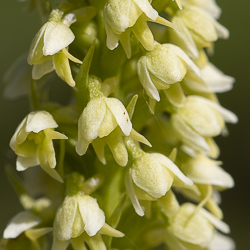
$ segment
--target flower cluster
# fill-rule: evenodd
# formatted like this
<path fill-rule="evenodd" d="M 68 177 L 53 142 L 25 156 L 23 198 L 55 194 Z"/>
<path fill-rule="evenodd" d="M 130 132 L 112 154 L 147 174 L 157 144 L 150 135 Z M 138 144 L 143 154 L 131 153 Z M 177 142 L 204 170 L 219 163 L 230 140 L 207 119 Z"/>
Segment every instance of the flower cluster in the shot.
<path fill-rule="evenodd" d="M 234 249 L 234 241 L 218 232 L 229 233 L 229 226 L 222 221 L 223 213 L 220 207 L 220 191 L 235 186 L 232 177 L 220 166 L 219 149 L 214 140 L 215 136 L 227 134 L 226 122 L 237 123 L 236 115 L 220 105 L 216 93 L 231 90 L 235 78 L 226 75 L 210 62 L 208 56 L 213 52 L 214 42 L 220 38 L 228 39 L 229 31 L 218 22 L 221 11 L 214 0 L 177 0 L 173 1 L 143 0 L 108 0 L 76 1 L 62 0 L 55 6 L 48 0 L 43 7 L 47 12 L 48 19 L 35 36 L 31 44 L 27 60 L 32 69 L 27 68 L 23 60 L 16 65 L 8 76 L 7 92 L 10 97 L 17 97 L 21 88 L 21 95 L 28 94 L 32 105 L 32 111 L 23 119 L 10 141 L 10 146 L 17 156 L 16 171 L 26 171 L 25 179 L 30 178 L 35 181 L 24 184 L 9 167 L 8 173 L 24 209 L 14 217 L 6 227 L 1 244 L 8 249 L 45 249 L 60 250 L 70 248 L 75 250 L 88 249 L 151 249 L 163 245 L 172 250 L 181 249 L 199 250 Z M 60 89 L 54 93 L 50 86 L 63 80 L 68 84 L 65 91 Z M 188 199 L 187 203 L 179 203 L 176 192 Z M 55 102 L 54 97 L 62 95 L 64 100 Z M 23 71 L 20 78 L 12 76 Z"/>

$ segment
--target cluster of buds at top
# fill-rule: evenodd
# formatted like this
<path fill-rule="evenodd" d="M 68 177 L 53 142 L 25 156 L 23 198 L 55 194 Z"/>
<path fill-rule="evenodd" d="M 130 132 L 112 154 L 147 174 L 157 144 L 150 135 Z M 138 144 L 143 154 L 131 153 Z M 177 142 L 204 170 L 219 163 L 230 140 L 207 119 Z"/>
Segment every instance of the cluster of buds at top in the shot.
<path fill-rule="evenodd" d="M 17 156 L 16 168 L 19 172 L 38 165 L 46 172 L 39 172 L 39 168 L 32 168 L 38 180 L 33 191 L 29 192 L 14 174 L 10 172 L 11 179 L 20 197 L 24 210 L 12 219 L 4 232 L 6 247 L 17 246 L 17 238 L 21 237 L 35 249 L 46 248 L 46 234 L 53 232 L 53 240 L 50 244 L 52 250 L 66 249 L 71 244 L 74 250 L 87 249 L 132 249 L 131 241 L 140 249 L 150 249 L 164 243 L 170 250 L 183 249 L 198 250 L 234 249 L 234 242 L 216 231 L 229 234 L 229 228 L 222 220 L 223 214 L 219 206 L 219 191 L 233 187 L 234 182 L 231 176 L 220 167 L 219 150 L 213 139 L 217 135 L 228 133 L 224 122 L 237 123 L 236 115 L 221 106 L 215 93 L 230 90 L 235 79 L 226 75 L 209 62 L 206 52 L 213 52 L 214 42 L 219 38 L 228 38 L 229 31 L 217 21 L 221 11 L 214 0 L 178 0 L 173 1 L 143 0 L 93 0 L 89 1 L 63 1 L 50 13 L 49 18 L 33 39 L 28 56 L 28 64 L 33 65 L 31 91 L 22 91 L 30 94 L 35 109 L 24 118 L 11 139 L 10 146 Z M 55 70 L 58 77 L 52 78 L 57 82 L 59 78 L 72 86 L 66 107 L 47 100 L 47 86 L 41 83 L 49 81 L 45 76 Z M 14 89 L 18 81 L 25 81 L 26 70 L 19 79 L 8 76 L 9 90 Z M 175 195 L 177 191 L 191 202 L 180 204 Z M 129 242 L 123 239 L 124 234 L 131 238 Z M 14 67 L 12 71 L 20 71 L 20 67 Z M 121 238 L 112 242 L 113 237 Z M 11 79 L 16 82 L 11 86 Z"/>

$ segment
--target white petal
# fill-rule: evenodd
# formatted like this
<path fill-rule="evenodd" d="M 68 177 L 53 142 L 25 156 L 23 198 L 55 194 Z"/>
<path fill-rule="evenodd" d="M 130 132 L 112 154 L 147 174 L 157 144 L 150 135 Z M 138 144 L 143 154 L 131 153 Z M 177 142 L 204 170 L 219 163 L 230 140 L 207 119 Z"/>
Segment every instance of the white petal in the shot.
<path fill-rule="evenodd" d="M 207 184 L 219 186 L 227 188 L 230 188 L 234 186 L 234 182 L 231 176 L 220 167 L 219 167 L 217 162 L 209 159 L 204 156 L 200 155 L 195 159 L 191 159 L 188 163 L 187 165 L 183 163 L 183 172 L 196 183 L 205 184 Z"/>
<path fill-rule="evenodd" d="M 46 74 L 52 72 L 54 69 L 54 67 L 52 59 L 50 60 L 48 60 L 41 64 L 39 64 L 33 65 L 32 72 L 32 79 L 37 80 L 39 79 Z"/>
<path fill-rule="evenodd" d="M 77 197 L 79 209 L 82 217 L 82 219 L 85 225 L 84 229 L 89 236 L 93 236 L 97 234 L 97 233 L 105 223 L 105 217 L 104 213 L 99 207 L 97 201 L 93 198 L 87 195 L 82 196 L 78 195 Z"/>
<path fill-rule="evenodd" d="M 105 101 L 108 107 L 113 114 L 115 118 L 123 133 L 127 136 L 129 135 L 132 129 L 132 124 L 130 120 L 129 116 L 125 107 L 124 106 L 118 99 L 114 98 L 105 98 Z"/>
<path fill-rule="evenodd" d="M 215 232 L 214 237 L 210 245 L 209 246 L 208 250 L 234 250 L 236 249 L 234 241 L 229 237 L 223 235 L 217 232 Z"/>
<path fill-rule="evenodd" d="M 114 0 L 110 0 L 105 6 L 103 12 L 104 21 L 106 30 L 107 33 L 107 28 L 112 29 L 113 29 L 118 32 L 116 33 L 121 33 L 125 31 L 129 26 L 130 13 L 130 9 L 131 1 L 129 0 L 118 0 L 120 1 Z M 108 24 L 110 28 L 107 26 Z"/>
<path fill-rule="evenodd" d="M 29 229 L 37 225 L 41 222 L 41 219 L 39 217 L 28 211 L 24 211 L 19 213 L 14 217 L 13 217 L 4 231 L 3 236 L 5 239 L 14 238 L 18 237 L 19 235 L 28 229 Z"/>
<path fill-rule="evenodd" d="M 201 136 L 188 126 L 180 116 L 176 114 L 175 114 L 171 116 L 171 124 L 173 128 L 176 132 L 178 137 L 188 146 L 196 150 L 202 150 L 206 151 L 206 152 L 210 150 L 210 148 L 206 141 L 204 137 Z"/>
<path fill-rule="evenodd" d="M 150 97 L 153 99 L 154 99 L 159 102 L 160 100 L 160 96 L 158 91 L 151 79 L 147 67 L 147 58 L 144 56 L 140 58 L 137 65 L 138 75 L 141 83 L 149 97 Z"/>
<path fill-rule="evenodd" d="M 172 44 L 167 44 L 163 45 L 166 46 L 170 47 L 172 51 L 186 63 L 188 68 L 196 74 L 197 76 L 201 76 L 201 74 L 200 70 L 195 64 L 188 56 L 184 51 L 177 46 Z"/>
<path fill-rule="evenodd" d="M 26 122 L 27 118 L 27 115 L 18 126 L 14 134 L 11 139 L 10 144 L 10 146 L 14 152 L 15 150 L 15 149 L 17 145 L 16 146 L 17 142 L 17 138 L 19 133 Z"/>
<path fill-rule="evenodd" d="M 103 98 L 97 98 L 99 99 L 94 99 L 89 102 L 87 106 L 84 110 L 79 120 L 78 125 L 79 129 L 81 133 L 87 141 L 91 141 L 96 138 L 98 137 L 98 130 L 104 118 L 105 113 L 106 109 L 106 106 Z"/>
<path fill-rule="evenodd" d="M 155 21 L 158 16 L 158 13 L 152 6 L 149 2 L 148 0 L 131 0 L 134 1 L 138 6 L 146 15 L 147 16 L 151 19 Z"/>
<path fill-rule="evenodd" d="M 38 111 L 36 112 L 32 112 L 28 115 L 27 120 L 27 124 L 25 130 L 27 132 L 33 132 L 37 133 L 45 129 L 50 128 L 54 128 L 58 127 L 57 123 L 56 123 L 51 114 L 46 111 Z"/>
<path fill-rule="evenodd" d="M 29 167 L 35 166 L 39 165 L 39 161 L 37 157 L 26 157 L 18 156 L 17 158 L 16 167 L 17 171 L 23 171 L 27 169 Z"/>
<path fill-rule="evenodd" d="M 131 175 L 128 171 L 125 176 L 125 185 L 128 197 L 129 197 L 134 208 L 136 212 L 139 216 L 144 216 L 144 212 L 135 193 L 133 185 L 133 181 L 132 180 Z"/>
<path fill-rule="evenodd" d="M 157 153 L 153 153 L 153 155 L 155 155 L 161 163 L 163 165 L 170 170 L 181 180 L 188 185 L 193 185 L 193 184 L 192 180 L 185 176 L 175 164 L 167 157 L 161 154 Z"/>
<path fill-rule="evenodd" d="M 39 51 L 43 48 L 38 48 L 43 45 L 43 41 L 41 41 L 42 36 L 43 36 L 45 31 L 48 24 L 48 22 L 44 24 L 38 32 L 32 41 L 29 52 L 27 60 L 28 64 L 32 65 L 34 60 L 37 61 L 41 59 L 42 55 L 41 51 Z M 37 46 L 40 45 L 39 47 Z"/>
<path fill-rule="evenodd" d="M 105 30 L 106 30 L 107 38 L 106 44 L 107 46 L 110 50 L 114 50 L 119 44 L 119 36 L 115 34 L 109 24 L 104 20 Z"/>
<path fill-rule="evenodd" d="M 49 55 L 53 55 L 60 51 L 62 49 L 66 47 L 73 42 L 73 41 L 75 37 L 73 33 L 67 25 L 66 25 L 61 22 L 56 22 L 53 21 L 49 22 L 46 28 L 44 35 L 44 42 L 43 53 L 45 56 Z"/>
<path fill-rule="evenodd" d="M 81 134 L 78 128 L 78 138 L 76 146 L 76 151 L 79 155 L 83 155 L 85 154 L 87 150 L 89 145 L 92 142 L 87 141 Z"/>
<path fill-rule="evenodd" d="M 225 233 L 230 233 L 230 229 L 228 225 L 224 222 L 220 220 L 206 210 L 202 208 L 201 207 L 200 211 L 202 214 L 203 215 L 212 223 L 215 227 L 216 228 L 222 232 Z"/>
<path fill-rule="evenodd" d="M 228 39 L 229 37 L 229 30 L 216 21 L 214 22 L 214 26 L 219 38 Z"/>
<path fill-rule="evenodd" d="M 180 47 L 192 58 L 197 58 L 199 57 L 199 53 L 196 45 L 190 33 L 187 28 L 184 24 L 181 18 L 177 17 L 174 17 L 172 21 L 173 25 L 175 25 L 176 29 L 170 29 L 169 31 L 171 35 L 171 38 L 174 44 L 178 45 Z"/>
<path fill-rule="evenodd" d="M 74 221 L 78 204 L 77 205 L 77 200 L 75 196 L 66 196 L 63 203 L 58 209 L 55 218 L 54 223 L 54 227 L 55 237 L 62 241 L 70 240 L 72 236 L 72 228 Z"/>
<path fill-rule="evenodd" d="M 233 84 L 235 80 L 233 77 L 225 75 L 224 73 L 219 70 L 213 65 L 210 63 L 208 63 L 202 70 L 202 77 L 203 81 L 207 84 L 210 91 L 213 92 L 224 92 L 232 89 L 232 84 Z"/>
<path fill-rule="evenodd" d="M 226 122 L 235 123 L 239 122 L 238 121 L 238 119 L 236 115 L 230 111 L 224 108 L 220 105 L 205 98 L 198 96 L 189 96 L 190 99 L 198 99 L 202 101 L 211 107 L 212 107 L 218 111 L 222 116 Z"/>

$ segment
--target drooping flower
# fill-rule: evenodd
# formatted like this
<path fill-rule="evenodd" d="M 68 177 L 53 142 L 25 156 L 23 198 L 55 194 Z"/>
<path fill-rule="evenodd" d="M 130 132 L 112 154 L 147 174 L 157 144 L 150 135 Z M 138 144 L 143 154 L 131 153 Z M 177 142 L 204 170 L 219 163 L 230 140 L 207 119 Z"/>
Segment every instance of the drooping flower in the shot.
<path fill-rule="evenodd" d="M 14 152 L 18 155 L 17 160 L 16 166 L 18 171 L 23 171 L 30 167 L 38 165 L 51 176 L 62 183 L 62 179 L 55 169 L 56 163 L 55 153 L 52 140 L 55 139 L 67 139 L 67 136 L 53 130 L 58 126 L 51 114 L 46 111 L 35 111 L 26 116 L 16 130 L 10 142 L 10 146 Z"/>
<path fill-rule="evenodd" d="M 130 153 L 132 159 L 132 165 L 129 171 L 129 176 L 126 177 L 126 186 L 128 194 L 136 211 L 140 216 L 145 215 L 142 209 L 139 205 L 138 198 L 141 199 L 155 200 L 165 195 L 170 189 L 173 184 L 175 178 L 177 178 L 186 185 L 192 185 L 193 183 L 190 179 L 186 177 L 174 163 L 167 157 L 162 154 L 156 153 L 146 153 L 137 146 L 135 144 L 132 139 L 126 139 L 126 146 Z M 133 182 L 136 187 L 134 192 Z M 144 192 L 140 192 L 141 189 Z M 142 194 L 144 193 L 148 195 Z"/>
<path fill-rule="evenodd" d="M 213 157 L 211 151 L 210 138 L 219 135 L 223 130 L 225 126 L 225 122 L 236 123 L 238 119 L 237 120 L 237 116 L 230 111 L 222 107 L 217 103 L 211 101 L 203 97 L 197 96 L 189 96 L 186 98 L 186 102 L 184 106 L 178 109 L 176 109 L 175 113 L 171 115 L 171 121 L 172 127 L 175 132 L 177 137 L 187 146 L 193 150 L 202 152 L 207 154 Z"/>
<path fill-rule="evenodd" d="M 33 79 L 40 79 L 44 75 L 54 70 L 54 69 L 60 78 L 67 82 L 70 86 L 75 87 L 75 82 L 72 77 L 69 61 L 70 60 L 77 63 L 83 63 L 68 52 L 67 47 L 72 43 L 75 37 L 69 26 L 76 21 L 75 14 L 68 14 L 63 17 L 63 13 L 57 9 L 52 11 L 48 22 L 45 23 L 36 35 L 32 42 L 27 60 L 30 65 L 33 65 L 32 76 Z"/>
<path fill-rule="evenodd" d="M 221 14 L 221 10 L 219 6 L 217 5 L 215 0 L 181 0 L 183 6 L 187 6 L 191 5 L 199 7 L 203 9 L 209 13 L 214 17 L 217 19 L 220 15 Z"/>
<path fill-rule="evenodd" d="M 145 144 L 150 145 L 150 143 L 141 135 L 134 130 L 127 111 L 123 104 L 117 98 L 108 98 L 103 95 L 99 81 L 97 79 L 93 79 L 92 83 L 89 85 L 93 84 L 93 90 L 92 97 L 80 117 L 78 123 L 78 139 L 76 147 L 76 150 L 79 155 L 85 154 L 91 142 L 99 159 L 104 164 L 106 164 L 104 153 L 104 149 L 105 143 L 107 143 L 117 163 L 122 166 L 126 166 L 128 159 L 128 155 L 122 138 L 125 136 L 129 136 Z"/>
<path fill-rule="evenodd" d="M 207 247 L 209 250 L 214 248 L 209 248 L 213 239 L 214 239 L 215 228 L 225 233 L 229 233 L 230 230 L 227 224 L 220 220 L 215 217 L 203 208 L 196 210 L 196 206 L 190 203 L 184 203 L 180 208 L 178 212 L 173 216 L 169 218 L 169 225 L 165 231 L 167 239 L 165 242 L 169 246 L 171 250 L 178 249 L 202 249 Z"/>
<path fill-rule="evenodd" d="M 176 15 L 173 18 L 172 22 L 176 27 L 176 29 L 170 29 L 171 42 L 181 47 L 190 57 L 194 58 L 198 58 L 198 49 L 206 47 L 207 48 L 211 48 L 213 43 L 219 38 L 227 39 L 229 36 L 229 31 L 223 26 L 217 22 L 213 16 L 203 9 L 196 6 L 188 5 L 181 11 L 178 11 Z"/>
<path fill-rule="evenodd" d="M 161 44 L 155 43 L 155 47 L 154 50 L 146 53 L 145 56 L 141 57 L 138 62 L 138 75 L 141 83 L 149 97 L 158 101 L 160 100 L 159 91 L 157 90 L 167 90 L 172 85 L 182 81 L 188 70 L 193 71 L 196 75 L 200 76 L 200 70 L 187 55 L 183 50 L 176 46 L 172 44 Z"/>
<path fill-rule="evenodd" d="M 157 11 L 153 9 L 153 8 L 148 0 L 109 0 L 105 6 L 103 14 L 104 18 L 104 22 L 107 35 L 107 47 L 112 50 L 117 47 L 120 41 L 125 51 L 128 58 L 132 57 L 131 56 L 130 34 L 131 30 L 146 50 L 152 51 L 154 47 L 154 38 L 147 24 L 147 21 L 155 22 L 163 25 L 172 27 L 171 23 L 158 15 Z"/>
<path fill-rule="evenodd" d="M 99 235 L 97 234 L 104 234 L 109 235 L 115 237 L 122 237 L 125 235 L 105 223 L 105 217 L 104 212 L 100 208 L 98 204 L 96 199 L 88 195 L 85 195 L 81 188 L 83 183 L 84 177 L 77 173 L 73 173 L 67 177 L 66 184 L 66 196 L 63 202 L 56 212 L 53 228 L 54 237 L 52 249 L 54 250 L 59 249 L 66 249 L 70 243 L 77 244 L 78 239 L 82 242 L 78 244 L 84 245 L 84 237 L 82 240 L 81 237 L 84 232 L 91 238 L 93 237 L 101 242 L 102 245 L 105 245 L 101 239 L 98 239 Z M 100 249 L 106 249 L 105 247 Z"/>
<path fill-rule="evenodd" d="M 207 157 L 201 154 L 197 154 L 197 157 L 193 158 L 194 157 L 188 157 L 188 159 L 184 161 L 182 165 L 181 164 L 181 169 L 184 174 L 194 182 L 198 184 L 205 184 L 223 188 L 231 188 L 234 186 L 234 182 L 232 177 L 219 166 L 219 165 L 223 164 L 221 162 L 210 159 Z"/>

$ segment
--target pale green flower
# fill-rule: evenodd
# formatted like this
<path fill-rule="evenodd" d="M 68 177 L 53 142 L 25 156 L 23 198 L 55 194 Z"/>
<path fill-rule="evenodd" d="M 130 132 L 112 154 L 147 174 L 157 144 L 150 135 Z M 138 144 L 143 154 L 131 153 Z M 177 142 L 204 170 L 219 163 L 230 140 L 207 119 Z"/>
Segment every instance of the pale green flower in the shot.
<path fill-rule="evenodd" d="M 159 90 L 167 90 L 171 85 L 182 81 L 188 70 L 193 71 L 196 75 L 200 76 L 200 70 L 187 55 L 183 50 L 176 46 L 172 44 L 160 44 L 156 43 L 154 50 L 146 53 L 145 56 L 141 57 L 138 62 L 138 75 L 141 83 L 149 97 L 158 101 L 160 100 Z"/>
<path fill-rule="evenodd" d="M 44 75 L 54 70 L 54 69 L 60 78 L 67 82 L 70 86 L 75 87 L 75 81 L 73 80 L 69 63 L 69 59 L 77 63 L 83 63 L 74 57 L 67 51 L 67 47 L 72 43 L 75 37 L 69 26 L 76 21 L 74 14 L 68 14 L 63 17 L 63 13 L 57 9 L 52 11 L 48 22 L 44 24 L 35 37 L 32 42 L 27 60 L 30 65 L 33 65 L 32 76 L 33 79 L 40 79 Z"/>
<path fill-rule="evenodd" d="M 103 14 L 104 18 L 104 22 L 107 35 L 107 47 L 112 50 L 117 47 L 120 41 L 125 51 L 128 58 L 132 57 L 131 56 L 130 34 L 131 30 L 146 50 L 153 50 L 154 46 L 154 38 L 147 24 L 147 21 L 155 22 L 163 25 L 172 27 L 171 23 L 158 15 L 157 11 L 153 9 L 151 5 L 148 0 L 109 0 L 105 6 Z"/>
<path fill-rule="evenodd" d="M 181 167 L 182 172 L 195 183 L 202 184 L 212 185 L 223 188 L 231 188 L 234 186 L 234 182 L 232 177 L 219 166 L 219 165 L 223 164 L 221 162 L 210 159 L 207 157 L 201 154 L 197 154 L 197 157 L 193 158 L 189 157 L 188 159 L 184 161 Z"/>
<path fill-rule="evenodd" d="M 193 5 L 199 7 L 203 9 L 209 13 L 214 17 L 216 18 L 216 19 L 220 17 L 221 12 L 221 8 L 217 5 L 215 0 L 181 0 L 182 3 L 184 7 L 186 6 Z"/>
<path fill-rule="evenodd" d="M 106 98 L 100 90 L 99 81 L 93 80 L 93 85 L 98 84 L 94 87 L 95 95 L 91 99 L 82 113 L 78 122 L 78 139 L 76 147 L 76 150 L 79 155 L 85 154 L 91 142 L 99 159 L 104 164 L 106 164 L 104 153 L 104 149 L 105 143 L 107 143 L 117 163 L 122 166 L 127 166 L 128 156 L 127 151 L 122 138 L 125 136 L 129 136 L 140 142 L 150 145 L 150 143 L 141 135 L 134 130 L 127 111 L 122 102 L 115 98 Z"/>
<path fill-rule="evenodd" d="M 184 106 L 178 109 L 177 108 L 175 113 L 171 115 L 171 121 L 172 127 L 175 132 L 177 137 L 187 146 L 194 150 L 209 154 L 213 146 L 211 142 L 210 138 L 218 135 L 222 132 L 225 126 L 225 122 L 235 123 L 238 121 L 237 116 L 228 110 L 222 107 L 218 104 L 207 99 L 203 97 L 197 96 L 189 96 L 186 98 L 186 102 Z"/>
<path fill-rule="evenodd" d="M 55 153 L 52 140 L 55 139 L 67 139 L 67 136 L 53 130 L 58 126 L 52 116 L 48 112 L 44 111 L 35 111 L 26 116 L 16 130 L 10 142 L 10 146 L 13 150 L 18 155 L 17 160 L 16 166 L 18 171 L 23 171 L 32 166 L 40 165 L 44 171 L 45 171 L 54 178 L 62 183 L 62 179 L 55 169 L 56 163 Z"/>
<path fill-rule="evenodd" d="M 115 237 L 124 237 L 123 233 L 116 230 L 105 223 L 105 217 L 104 213 L 100 208 L 98 204 L 96 199 L 88 195 L 85 195 L 82 190 L 84 178 L 77 173 L 73 173 L 73 174 L 69 176 L 66 182 L 66 196 L 63 202 L 56 212 L 53 229 L 54 237 L 52 249 L 54 250 L 61 249 L 59 250 L 66 249 L 70 242 L 76 250 L 80 248 L 74 246 L 82 247 L 80 249 L 85 249 L 84 241 L 93 240 L 98 242 L 97 244 L 103 246 L 99 249 L 106 249 L 105 245 L 102 240 L 99 234 L 104 234 L 109 235 Z M 86 235 L 84 233 L 85 231 Z"/>
<path fill-rule="evenodd" d="M 235 81 L 233 77 L 226 75 L 211 63 L 209 61 L 201 70 L 201 74 L 202 76 L 200 78 L 191 72 L 188 72 L 183 82 L 190 90 L 200 93 L 219 93 L 231 90 Z"/>
<path fill-rule="evenodd" d="M 182 48 L 186 52 L 193 57 L 198 56 L 197 52 L 197 48 L 211 47 L 213 42 L 214 42 L 219 38 L 227 39 L 229 36 L 229 31 L 223 26 L 216 21 L 213 16 L 201 8 L 191 5 L 187 5 L 182 11 L 178 11 L 177 15 L 175 15 L 172 21 L 177 28 L 176 30 L 170 30 L 171 37 L 172 37 L 171 41 Z"/>
<path fill-rule="evenodd" d="M 132 159 L 132 165 L 127 176 L 125 180 L 128 196 L 129 196 L 134 207 L 138 215 L 143 216 L 144 213 L 138 201 L 138 198 L 144 200 L 155 200 L 165 195 L 170 189 L 173 183 L 176 178 L 178 179 L 186 185 L 192 185 L 193 183 L 190 179 L 186 177 L 172 161 L 167 157 L 162 154 L 156 153 L 145 153 L 138 147 L 134 143 L 131 139 L 126 139 L 126 145 L 131 155 Z M 136 188 L 134 191 L 133 183 L 135 184 Z"/>
<path fill-rule="evenodd" d="M 203 208 L 196 210 L 196 206 L 190 203 L 184 203 L 180 208 L 176 215 L 172 216 L 169 221 L 170 223 L 169 227 L 166 230 L 166 234 L 167 240 L 164 242 L 169 246 L 171 250 L 178 249 L 204 249 L 210 245 L 214 237 L 214 230 L 215 228 L 225 233 L 229 233 L 230 230 L 227 224 L 220 220 L 215 217 Z"/>

